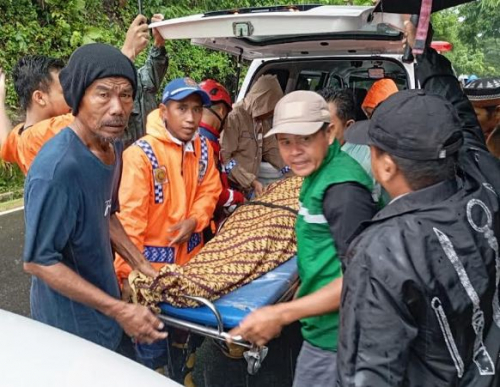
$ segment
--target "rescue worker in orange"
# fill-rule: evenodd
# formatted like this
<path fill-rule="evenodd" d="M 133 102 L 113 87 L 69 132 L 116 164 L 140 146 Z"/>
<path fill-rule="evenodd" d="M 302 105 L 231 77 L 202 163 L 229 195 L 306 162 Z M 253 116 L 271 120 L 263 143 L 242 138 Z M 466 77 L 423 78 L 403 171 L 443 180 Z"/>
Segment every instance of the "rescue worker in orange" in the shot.
<path fill-rule="evenodd" d="M 59 73 L 65 65 L 61 60 L 39 55 L 30 55 L 20 59 L 13 70 L 14 86 L 20 101 L 21 107 L 26 113 L 25 122 L 19 124 L 10 131 L 11 125 L 6 113 L 5 104 L 5 90 L 0 79 L 0 144 L 1 148 L 0 157 L 5 161 L 17 164 L 25 175 L 39 151 L 45 143 L 75 120 L 64 98 L 61 85 L 59 81 Z M 134 104 L 134 110 L 129 120 L 129 127 L 126 133 L 127 141 L 135 136 L 135 132 L 143 131 L 139 124 L 147 113 L 154 109 L 157 104 L 151 105 L 151 100 L 155 99 L 156 92 L 166 71 L 168 61 L 166 55 L 164 46 L 165 42 L 157 30 L 153 28 L 154 45 L 145 65 L 138 70 L 138 91 Z M 149 42 L 149 32 L 145 16 L 139 14 L 130 25 L 121 52 L 133 61 L 147 46 Z M 163 20 L 163 15 L 157 13 L 152 17 L 151 22 Z"/>
<path fill-rule="evenodd" d="M 203 112 L 203 106 L 210 106 L 210 98 L 198 85 L 195 81 L 189 78 L 179 78 L 170 82 L 165 88 L 159 109 L 155 110 L 148 115 L 146 135 L 137 141 L 124 152 L 124 165 L 119 193 L 120 209 L 119 217 L 128 235 L 157 271 L 166 264 L 174 263 L 180 265 L 187 263 L 204 245 L 203 230 L 210 224 L 221 190 L 220 177 L 214 161 L 214 153 L 207 139 L 199 135 L 198 130 Z M 139 362 L 152 369 L 162 369 L 168 362 L 167 342 L 159 342 L 153 345 L 136 345 L 136 355 Z M 132 269 L 122 257 L 118 256 L 115 261 L 115 270 L 119 280 L 123 285 L 123 298 L 129 297 L 130 291 L 127 279 Z"/>
<path fill-rule="evenodd" d="M 232 108 L 232 103 L 230 95 L 226 88 L 216 81 L 211 79 L 208 79 L 200 83 L 200 88 L 208 94 L 211 100 L 211 106 L 203 108 L 203 114 L 199 129 L 199 133 L 209 141 L 212 147 L 217 167 L 219 171 L 222 185 L 222 190 L 217 205 L 214 217 L 215 222 L 217 226 L 235 209 L 237 205 L 242 204 L 245 200 L 243 193 L 230 187 L 227 174 L 222 167 L 222 161 L 220 158 L 220 136 L 223 130 L 226 119 Z"/>
<path fill-rule="evenodd" d="M 287 173 L 291 170 L 286 167 L 279 153 L 275 136 L 265 138 L 266 133 L 270 131 L 275 107 L 277 103 L 283 96 L 283 91 L 275 75 L 263 75 L 255 83 L 242 101 L 234 105 L 232 110 L 228 117 L 226 127 L 222 136 L 221 157 L 224 163 L 224 167 L 233 186 L 247 194 L 253 192 L 258 196 L 263 192 L 264 188 L 257 178 L 260 167 L 262 161 L 266 161 L 283 174 Z"/>
<path fill-rule="evenodd" d="M 399 90 L 395 82 L 392 79 L 386 78 L 375 82 L 371 87 L 368 92 L 362 104 L 362 109 L 368 118 L 372 118 L 371 117 L 374 111 L 379 104 L 384 101 L 390 96 L 398 92 Z"/>
<path fill-rule="evenodd" d="M 25 122 L 18 124 L 9 133 L 8 131 L 11 122 L 7 121 L 0 130 L 1 157 L 4 161 L 18 164 L 22 172 L 26 175 L 29 167 L 42 145 L 74 120 L 69 107 L 64 99 L 62 88 L 59 79 L 59 74 L 65 64 L 61 60 L 40 55 L 24 56 L 18 61 L 13 70 L 14 87 L 19 98 L 21 107 L 26 113 Z M 42 131 L 44 135 L 32 136 L 33 127 L 38 134 L 38 124 L 42 121 L 46 122 L 47 129 Z M 50 118 L 60 116 L 53 122 Z M 4 102 L 0 108 L 4 111 Z"/>
<path fill-rule="evenodd" d="M 179 78 L 169 83 L 164 90 L 162 101 L 159 108 L 150 113 L 147 122 L 147 134 L 124 152 L 124 165 L 119 194 L 121 209 L 119 216 L 128 235 L 157 270 L 167 263 L 185 264 L 196 254 L 203 245 L 202 231 L 208 226 L 214 212 L 221 190 L 220 178 L 214 160 L 214 154 L 208 141 L 198 135 L 198 129 L 203 112 L 203 106 L 210 106 L 210 97 L 190 78 Z M 120 281 L 126 280 L 131 271 L 130 266 L 119 256 L 115 262 L 115 268 Z"/>

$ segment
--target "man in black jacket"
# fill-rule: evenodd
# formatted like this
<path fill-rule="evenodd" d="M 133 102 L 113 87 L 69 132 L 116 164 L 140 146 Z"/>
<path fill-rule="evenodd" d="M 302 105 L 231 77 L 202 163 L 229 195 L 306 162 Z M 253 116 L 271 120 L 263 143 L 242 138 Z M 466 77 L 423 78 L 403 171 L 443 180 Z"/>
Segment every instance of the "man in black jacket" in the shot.
<path fill-rule="evenodd" d="M 370 121 L 348 131 L 347 141 L 370 144 L 372 153 L 372 165 L 375 177 L 392 197 L 391 203 L 376 215 L 363 232 L 351 245 L 347 257 L 341 308 L 341 322 L 338 358 L 339 386 L 420 386 L 424 387 L 471 386 L 499 386 L 500 310 L 498 288 L 500 276 L 500 262 L 498 240 L 500 233 L 500 167 L 496 159 L 488 152 L 473 109 L 453 75 L 450 63 L 430 48 L 419 60 L 417 74 L 422 90 L 403 91 L 392 96 L 378 107 Z"/>

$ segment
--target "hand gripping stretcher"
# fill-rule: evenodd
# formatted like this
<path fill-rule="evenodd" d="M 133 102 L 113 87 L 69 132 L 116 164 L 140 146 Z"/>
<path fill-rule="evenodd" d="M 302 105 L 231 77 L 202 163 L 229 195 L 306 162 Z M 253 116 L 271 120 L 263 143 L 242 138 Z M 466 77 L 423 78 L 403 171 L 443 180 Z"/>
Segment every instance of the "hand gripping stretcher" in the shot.
<path fill-rule="evenodd" d="M 229 336 L 227 332 L 240 324 L 245 317 L 253 311 L 264 306 L 289 300 L 293 297 L 298 285 L 298 278 L 296 257 L 293 258 L 248 284 L 212 302 L 200 297 L 185 296 L 199 302 L 205 306 L 194 308 L 177 308 L 165 303 L 160 305 L 161 312 L 159 316 L 164 323 L 172 327 L 188 331 L 206 337 L 225 342 Z M 252 375 L 257 373 L 268 351 L 268 347 L 259 347 L 243 340 L 241 337 L 232 337 L 232 343 L 249 349 L 243 354 L 247 362 L 247 372 Z"/>

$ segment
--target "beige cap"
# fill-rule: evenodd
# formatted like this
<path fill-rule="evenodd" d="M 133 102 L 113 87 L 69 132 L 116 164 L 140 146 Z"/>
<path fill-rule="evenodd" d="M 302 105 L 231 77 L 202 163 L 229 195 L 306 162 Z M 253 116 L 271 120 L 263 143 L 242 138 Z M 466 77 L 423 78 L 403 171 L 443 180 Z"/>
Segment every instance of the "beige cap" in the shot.
<path fill-rule="evenodd" d="M 324 124 L 330 122 L 330 114 L 327 102 L 320 95 L 315 92 L 309 91 L 295 91 L 284 96 L 277 104 L 274 112 L 273 127 L 266 135 L 266 137 L 282 133 L 297 135 L 309 135 L 317 132 Z"/>

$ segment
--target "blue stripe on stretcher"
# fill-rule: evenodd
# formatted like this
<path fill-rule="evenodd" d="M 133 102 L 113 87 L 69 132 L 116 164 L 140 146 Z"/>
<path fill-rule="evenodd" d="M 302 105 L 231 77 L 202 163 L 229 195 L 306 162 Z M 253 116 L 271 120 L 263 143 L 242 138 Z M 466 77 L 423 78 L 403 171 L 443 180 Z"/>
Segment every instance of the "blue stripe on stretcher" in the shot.
<path fill-rule="evenodd" d="M 144 257 L 150 262 L 159 263 L 174 263 L 175 255 L 175 249 L 171 247 L 163 247 L 149 246 L 145 246 L 143 253 Z"/>
<path fill-rule="evenodd" d="M 249 313 L 258 308 L 276 303 L 285 293 L 298 279 L 298 273 L 296 257 L 294 257 L 268 273 L 246 285 L 218 299 L 214 304 L 219 311 L 223 320 L 223 324 L 226 329 L 230 329 L 236 327 Z M 159 304 L 163 314 L 179 319 L 212 327 L 217 327 L 217 323 L 213 314 L 208 307 L 188 308 L 176 308 L 168 304 Z"/>

